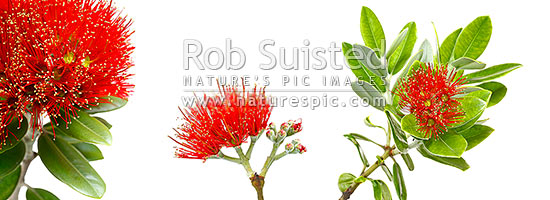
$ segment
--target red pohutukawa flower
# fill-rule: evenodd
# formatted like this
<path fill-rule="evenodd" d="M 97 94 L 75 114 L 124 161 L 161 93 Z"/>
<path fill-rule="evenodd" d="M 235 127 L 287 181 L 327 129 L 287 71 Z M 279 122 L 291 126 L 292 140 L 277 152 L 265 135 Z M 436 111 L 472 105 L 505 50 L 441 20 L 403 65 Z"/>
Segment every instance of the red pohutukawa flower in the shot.
<path fill-rule="evenodd" d="M 108 103 L 100 97 L 111 96 L 127 98 L 133 86 L 127 82 L 130 75 L 127 71 L 133 65 L 130 56 L 134 48 L 129 42 L 131 21 L 122 16 L 112 5 L 110 1 L 100 0 L 38 0 L 34 1 L 22 0 L 0 0 L 0 97 L 0 116 L 2 130 L 15 117 L 22 121 L 23 113 L 30 113 L 33 130 L 42 127 L 41 117 L 45 114 L 53 121 L 60 120 L 68 121 L 75 116 L 77 110 L 89 108 L 100 103 Z"/>
<path fill-rule="evenodd" d="M 461 121 L 464 114 L 460 108 L 460 104 L 455 95 L 461 94 L 463 90 L 461 87 L 465 83 L 465 79 L 457 74 L 455 70 L 451 69 L 446 66 L 434 65 L 430 63 L 421 63 L 419 68 L 407 77 L 399 81 L 397 85 L 397 89 L 395 93 L 401 98 L 399 104 L 403 109 L 407 110 L 416 117 L 419 127 L 419 131 L 425 133 L 427 137 L 435 137 L 448 131 L 448 127 Z"/>
<path fill-rule="evenodd" d="M 176 129 L 176 136 L 172 139 L 181 146 L 176 149 L 176 157 L 182 158 L 201 159 L 206 159 L 212 156 L 217 155 L 222 147 L 237 147 L 247 140 L 249 136 L 256 136 L 266 129 L 272 109 L 269 100 L 265 95 L 265 88 L 258 89 L 256 87 L 251 91 L 246 91 L 244 85 L 240 91 L 237 87 L 229 87 L 221 86 L 219 89 L 220 93 L 212 97 L 204 95 L 203 102 L 198 102 L 194 107 L 190 107 L 182 111 L 183 117 L 183 124 Z"/>

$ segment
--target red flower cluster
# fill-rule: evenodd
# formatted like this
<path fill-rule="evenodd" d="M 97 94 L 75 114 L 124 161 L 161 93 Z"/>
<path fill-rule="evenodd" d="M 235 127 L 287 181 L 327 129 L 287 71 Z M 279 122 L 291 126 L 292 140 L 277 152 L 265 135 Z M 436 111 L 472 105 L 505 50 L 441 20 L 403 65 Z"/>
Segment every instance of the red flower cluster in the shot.
<path fill-rule="evenodd" d="M 268 99 L 265 95 L 265 88 L 259 89 L 255 88 L 251 91 L 246 92 L 243 85 L 242 92 L 236 87 L 219 87 L 220 94 L 212 97 L 204 95 L 203 102 L 199 103 L 194 107 L 190 107 L 184 110 L 180 109 L 183 115 L 183 119 L 184 123 L 176 129 L 176 138 L 171 138 L 182 147 L 176 149 L 176 157 L 182 158 L 199 159 L 206 159 L 211 156 L 217 155 L 222 147 L 234 147 L 239 146 L 248 139 L 249 136 L 256 136 L 267 128 L 272 109 Z"/>
<path fill-rule="evenodd" d="M 403 108 L 414 114 L 419 124 L 419 131 L 425 133 L 427 137 L 433 137 L 437 138 L 438 135 L 447 132 L 447 127 L 456 123 L 460 122 L 464 114 L 460 108 L 460 104 L 455 95 L 462 93 L 461 85 L 465 84 L 465 80 L 461 76 L 457 76 L 456 71 L 452 70 L 448 70 L 446 66 L 433 65 L 429 63 L 421 63 L 420 68 L 416 70 L 413 74 L 398 82 L 396 93 L 401 99 L 399 105 Z"/>
<path fill-rule="evenodd" d="M 134 48 L 129 42 L 131 21 L 122 16 L 115 8 L 110 1 L 100 0 L 39 0 L 35 1 L 21 0 L 0 0 L 0 114 L 2 133 L 5 133 L 5 127 L 13 120 L 22 120 L 24 113 L 30 113 L 33 130 L 40 129 L 42 125 L 42 118 L 45 113 L 53 121 L 60 119 L 66 121 L 70 121 L 71 117 L 76 115 L 76 110 L 89 108 L 104 100 L 99 97 L 112 96 L 127 98 L 130 90 L 133 86 L 127 82 L 130 75 L 126 71 L 133 65 L 130 56 Z"/>

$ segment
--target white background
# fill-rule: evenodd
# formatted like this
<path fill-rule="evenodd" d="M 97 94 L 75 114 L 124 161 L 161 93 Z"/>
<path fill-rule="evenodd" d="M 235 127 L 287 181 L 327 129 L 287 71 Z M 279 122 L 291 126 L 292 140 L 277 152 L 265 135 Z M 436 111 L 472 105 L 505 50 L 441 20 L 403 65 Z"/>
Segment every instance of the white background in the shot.
<path fill-rule="evenodd" d="M 426 38 L 435 43 L 431 21 L 435 22 L 441 41 L 450 33 L 460 27 L 464 27 L 477 16 L 490 15 L 493 23 L 493 35 L 485 52 L 479 60 L 491 65 L 517 61 L 525 66 L 500 79 L 508 88 L 508 94 L 502 102 L 484 113 L 484 118 L 492 118 L 486 123 L 497 130 L 479 146 L 463 155 L 472 167 L 466 172 L 425 159 L 416 152 L 411 153 L 417 168 L 411 173 L 402 163 L 409 199 L 415 200 L 466 199 L 545 199 L 547 195 L 548 166 L 547 147 L 550 136 L 547 126 L 548 100 L 547 76 L 550 72 L 548 64 L 549 29 L 546 22 L 550 17 L 545 1 L 487 1 L 473 0 L 451 1 L 424 0 L 408 1 L 356 0 L 352 1 L 290 0 L 266 1 L 127 1 L 115 1 L 135 22 L 133 39 L 136 49 L 134 56 L 136 66 L 132 70 L 136 87 L 128 105 L 118 111 L 102 115 L 112 123 L 113 146 L 101 147 L 106 159 L 92 163 L 108 185 L 104 199 L 224 199 L 228 200 L 255 199 L 256 195 L 240 165 L 217 160 L 205 162 L 173 158 L 174 144 L 167 136 L 173 133 L 182 96 L 193 94 L 183 90 L 182 75 L 202 75 L 237 74 L 269 75 L 277 81 L 281 75 L 309 75 L 313 78 L 325 75 L 353 76 L 350 70 L 307 70 L 287 71 L 283 70 L 265 71 L 259 69 L 258 64 L 267 61 L 256 49 L 262 39 L 274 39 L 277 47 L 303 47 L 302 41 L 309 38 L 312 47 L 327 47 L 332 42 L 362 43 L 359 27 L 361 6 L 368 6 L 378 15 L 387 37 L 391 42 L 407 21 L 416 20 L 418 30 L 417 47 Z M 315 109 L 287 107 L 274 108 L 271 120 L 278 123 L 290 119 L 303 118 L 304 131 L 298 136 L 308 148 L 307 154 L 289 156 L 275 163 L 267 176 L 264 193 L 267 200 L 288 199 L 337 199 L 340 195 L 337 185 L 337 177 L 344 172 L 359 173 L 361 165 L 354 146 L 341 135 L 354 131 L 382 141 L 384 135 L 377 130 L 365 127 L 362 121 L 369 114 L 376 123 L 384 124 L 385 116 L 372 108 L 319 108 Z M 215 46 L 223 49 L 225 38 L 233 38 L 233 45 L 242 48 L 247 54 L 247 65 L 240 71 L 215 71 L 183 70 L 183 39 L 198 39 L 207 47 Z M 58 181 L 36 160 L 32 165 L 26 178 L 29 185 L 50 190 L 62 199 L 87 199 Z M 270 149 L 268 141 L 263 137 L 253 156 L 252 167 L 258 171 Z M 366 183 L 357 190 L 351 199 L 372 199 L 372 185 Z M 371 164 L 381 151 L 365 144 Z M 351 97 L 353 93 L 330 93 L 344 99 Z M 372 177 L 385 179 L 383 171 L 377 171 Z M 272 95 L 296 95 L 296 93 L 274 93 Z M 280 84 L 267 87 L 281 89 Z M 387 182 L 393 192 L 393 183 Z"/>

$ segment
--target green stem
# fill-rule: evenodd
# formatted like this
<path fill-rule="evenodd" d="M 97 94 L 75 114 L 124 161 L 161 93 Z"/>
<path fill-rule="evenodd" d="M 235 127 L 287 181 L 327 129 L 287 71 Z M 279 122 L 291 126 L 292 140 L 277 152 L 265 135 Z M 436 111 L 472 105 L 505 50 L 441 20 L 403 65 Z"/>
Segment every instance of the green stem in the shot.
<path fill-rule="evenodd" d="M 31 163 L 38 155 L 37 153 L 32 150 L 32 148 L 36 138 L 39 137 L 39 134 L 35 135 L 35 137 L 33 140 L 33 130 L 32 128 L 28 128 L 26 135 L 22 139 L 21 143 L 22 142 L 24 143 L 26 148 L 26 152 L 23 160 L 21 163 L 21 174 L 18 181 L 17 185 L 9 199 L 12 200 L 18 200 L 19 194 L 22 187 L 27 186 L 28 188 L 28 186 L 25 182 L 25 177 L 27 173 L 29 167 Z"/>
<path fill-rule="evenodd" d="M 235 147 L 235 149 L 237 153 L 238 154 L 241 161 L 241 163 L 245 169 L 247 173 L 248 177 L 252 177 L 255 174 L 250 165 L 248 158 L 244 154 L 241 147 L 237 146 L 239 147 Z"/>
<path fill-rule="evenodd" d="M 392 153 L 396 146 L 392 146 L 394 147 L 384 149 L 386 150 L 384 152 L 381 157 L 380 155 L 380 160 L 377 161 L 359 176 L 361 177 L 368 178 L 368 176 L 374 172 L 377 168 L 381 166 L 388 157 L 392 156 Z M 362 182 L 354 182 L 343 192 L 341 198 L 340 196 L 339 200 L 345 200 L 349 199 L 351 195 L 357 188 L 361 183 Z"/>
<path fill-rule="evenodd" d="M 232 157 L 230 156 L 228 156 L 224 154 L 222 154 L 224 153 L 220 151 L 218 154 L 218 156 L 221 160 L 222 159 L 232 162 L 239 164 L 243 163 L 241 161 L 241 159 Z"/>
<path fill-rule="evenodd" d="M 276 155 L 274 158 L 274 161 L 276 161 L 284 157 L 284 156 L 288 155 L 288 152 L 285 151 L 281 153 Z"/>
<path fill-rule="evenodd" d="M 246 156 L 249 160 L 251 157 L 252 152 L 257 140 L 259 136 L 259 135 L 256 137 L 252 136 L 251 138 L 251 142 L 247 150 L 246 155 Z"/>
<path fill-rule="evenodd" d="M 275 159 L 276 156 L 275 156 L 278 149 L 281 143 L 282 142 L 276 142 L 278 143 L 274 143 L 273 146 L 272 150 L 270 154 L 267 158 L 261 171 L 260 176 L 265 177 L 266 174 Z"/>

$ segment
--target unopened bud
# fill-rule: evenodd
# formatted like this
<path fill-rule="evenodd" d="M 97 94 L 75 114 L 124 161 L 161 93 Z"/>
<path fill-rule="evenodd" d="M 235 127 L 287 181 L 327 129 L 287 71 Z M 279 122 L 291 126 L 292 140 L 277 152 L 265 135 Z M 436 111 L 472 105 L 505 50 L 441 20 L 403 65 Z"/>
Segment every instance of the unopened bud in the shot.
<path fill-rule="evenodd" d="M 296 148 L 298 151 L 298 153 L 302 154 L 306 152 L 307 152 L 307 150 L 305 146 L 301 144 L 298 144 L 296 147 Z"/>
<path fill-rule="evenodd" d="M 302 121 L 300 117 L 299 119 L 295 120 L 291 120 L 288 122 L 289 126 L 287 135 L 290 136 L 291 136 L 297 133 L 302 131 Z"/>
<path fill-rule="evenodd" d="M 299 139 L 296 139 L 291 142 L 285 145 L 285 151 L 289 154 L 302 154 L 306 152 L 307 150 L 305 146 L 301 144 Z"/>

